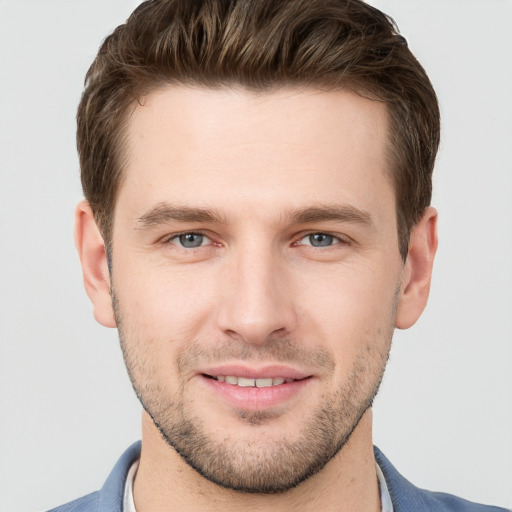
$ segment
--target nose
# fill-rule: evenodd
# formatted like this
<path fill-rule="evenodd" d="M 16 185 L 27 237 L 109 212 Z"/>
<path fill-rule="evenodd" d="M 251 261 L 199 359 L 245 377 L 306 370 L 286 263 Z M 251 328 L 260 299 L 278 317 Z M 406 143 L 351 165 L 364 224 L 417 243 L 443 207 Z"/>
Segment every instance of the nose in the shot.
<path fill-rule="evenodd" d="M 259 247 L 256 251 L 254 247 L 239 250 L 229 258 L 220 278 L 219 287 L 222 297 L 218 311 L 218 327 L 225 334 L 251 344 L 265 344 L 271 337 L 288 335 L 296 329 L 297 317 L 294 302 L 293 281 L 285 263 L 269 249 Z"/>

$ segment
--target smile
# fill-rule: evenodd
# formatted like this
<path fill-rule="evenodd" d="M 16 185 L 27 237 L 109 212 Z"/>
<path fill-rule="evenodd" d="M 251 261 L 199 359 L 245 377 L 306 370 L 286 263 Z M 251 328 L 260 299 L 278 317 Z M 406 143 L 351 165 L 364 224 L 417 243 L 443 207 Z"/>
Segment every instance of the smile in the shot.
<path fill-rule="evenodd" d="M 213 378 L 220 382 L 225 382 L 225 383 L 241 387 L 255 387 L 260 388 L 276 386 L 295 381 L 297 379 L 277 377 L 263 378 L 250 378 L 234 376 L 226 376 L 220 375 Z"/>
<path fill-rule="evenodd" d="M 237 410 L 254 411 L 270 410 L 283 405 L 297 396 L 305 389 L 313 385 L 317 381 L 314 377 L 291 368 L 278 365 L 250 369 L 241 365 L 223 365 L 203 371 L 199 374 L 202 382 L 213 395 L 208 395 L 226 403 Z"/>

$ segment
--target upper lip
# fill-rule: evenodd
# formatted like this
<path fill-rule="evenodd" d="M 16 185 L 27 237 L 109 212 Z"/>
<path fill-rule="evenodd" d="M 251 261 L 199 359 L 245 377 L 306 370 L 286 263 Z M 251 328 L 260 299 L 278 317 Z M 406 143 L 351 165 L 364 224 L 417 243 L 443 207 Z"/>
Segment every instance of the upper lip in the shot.
<path fill-rule="evenodd" d="M 303 379 L 312 375 L 286 365 L 275 364 L 256 366 L 250 366 L 242 364 L 222 364 L 206 368 L 197 373 L 208 375 L 214 377 L 219 376 L 234 376 L 252 379 L 269 378 L 278 377 L 297 380 Z"/>

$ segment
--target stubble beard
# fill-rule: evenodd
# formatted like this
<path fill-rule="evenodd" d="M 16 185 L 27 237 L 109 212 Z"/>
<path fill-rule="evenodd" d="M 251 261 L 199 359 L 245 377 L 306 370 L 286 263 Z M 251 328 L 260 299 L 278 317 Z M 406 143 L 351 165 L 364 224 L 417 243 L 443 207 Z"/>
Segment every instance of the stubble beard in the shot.
<path fill-rule="evenodd" d="M 292 442 L 284 434 L 278 439 L 256 434 L 248 439 L 234 439 L 226 435 L 219 438 L 208 431 L 208 419 L 194 412 L 193 397 L 188 397 L 183 378 L 174 394 L 170 396 L 155 378 L 158 373 L 155 365 L 143 352 L 144 343 L 139 340 L 129 339 L 114 293 L 112 294 L 121 347 L 132 385 L 143 407 L 152 419 L 166 443 L 178 453 L 184 461 L 206 479 L 222 487 L 244 493 L 270 494 L 283 492 L 293 488 L 317 473 L 345 446 L 365 412 L 370 408 L 377 393 L 383 376 L 390 349 L 393 327 L 377 333 L 381 339 L 373 339 L 360 350 L 345 384 L 331 394 L 325 394 L 314 412 L 305 404 L 306 420 L 297 419 L 298 434 Z M 320 364 L 336 367 L 332 356 L 324 351 L 301 350 L 289 339 L 276 339 L 261 347 L 254 347 L 231 341 L 220 343 L 214 354 L 206 356 L 217 361 L 222 355 L 250 361 L 267 360 L 270 354 L 275 361 L 290 363 L 299 360 L 316 361 Z M 273 413 L 239 411 L 235 420 L 226 418 L 226 422 L 242 421 L 256 429 L 262 429 L 273 420 Z M 205 355 L 198 342 L 187 347 L 179 359 L 178 368 L 192 364 Z"/>

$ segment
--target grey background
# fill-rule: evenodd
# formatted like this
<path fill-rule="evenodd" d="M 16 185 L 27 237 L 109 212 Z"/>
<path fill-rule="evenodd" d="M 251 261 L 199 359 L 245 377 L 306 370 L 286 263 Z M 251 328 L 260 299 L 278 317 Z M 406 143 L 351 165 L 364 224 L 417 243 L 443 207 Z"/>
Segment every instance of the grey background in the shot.
<path fill-rule="evenodd" d="M 74 142 L 74 117 L 84 75 L 103 37 L 125 19 L 137 2 L 130 0 L 0 0 L 0 511 L 37 511 L 63 503 L 100 487 L 122 450 L 139 437 L 140 409 L 125 373 L 115 331 L 102 328 L 94 322 L 89 303 L 81 285 L 81 272 L 72 241 L 73 208 L 81 196 Z M 383 0 L 371 2 L 394 16 L 412 49 L 427 70 L 439 94 L 443 117 L 443 141 L 436 171 L 434 204 L 440 212 L 440 245 L 430 303 L 416 327 L 396 335 L 389 369 L 375 407 L 375 440 L 403 474 L 418 486 L 455 493 L 479 501 L 512 507 L 512 60 L 512 2 L 505 0 Z"/>

